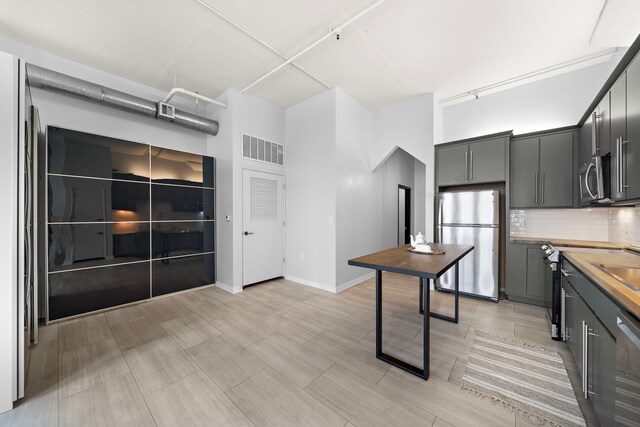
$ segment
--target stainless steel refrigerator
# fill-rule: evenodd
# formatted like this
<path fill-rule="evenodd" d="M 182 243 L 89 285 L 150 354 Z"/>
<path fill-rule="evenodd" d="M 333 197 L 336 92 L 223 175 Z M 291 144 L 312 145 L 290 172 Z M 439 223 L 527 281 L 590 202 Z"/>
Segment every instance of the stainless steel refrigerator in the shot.
<path fill-rule="evenodd" d="M 474 245 L 474 250 L 459 262 L 459 292 L 466 294 L 491 299 L 497 302 L 499 287 L 499 248 L 500 221 L 499 208 L 499 191 L 487 190 L 482 191 L 448 192 L 438 193 L 436 197 L 437 215 L 437 225 L 436 234 L 439 242 L 455 244 Z M 435 286 L 442 290 L 454 290 L 454 282 L 453 269 L 449 271 L 439 279 Z"/>

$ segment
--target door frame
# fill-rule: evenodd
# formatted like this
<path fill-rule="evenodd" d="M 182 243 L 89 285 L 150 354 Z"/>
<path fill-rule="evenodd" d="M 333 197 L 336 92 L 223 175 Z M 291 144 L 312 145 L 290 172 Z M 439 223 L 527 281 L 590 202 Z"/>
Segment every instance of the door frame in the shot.
<path fill-rule="evenodd" d="M 283 277 L 285 277 L 287 268 L 286 259 L 286 192 L 287 188 L 286 181 L 286 175 L 284 171 L 281 173 L 274 171 L 261 170 L 255 168 L 245 167 L 241 169 L 243 178 L 241 186 L 243 190 L 241 194 L 242 201 L 241 206 L 241 218 L 242 218 L 240 230 L 240 239 L 241 243 L 240 247 L 241 259 L 241 289 L 255 284 L 244 285 L 244 238 L 241 236 L 245 229 L 244 218 L 244 175 L 245 171 L 263 173 L 282 177 L 283 181 L 283 213 L 282 211 L 283 219 Z"/>
<path fill-rule="evenodd" d="M 396 205 L 397 217 L 397 225 L 396 230 L 399 231 L 400 219 L 400 198 L 399 193 L 400 189 L 405 190 L 405 242 L 403 243 L 400 242 L 400 237 L 398 234 L 398 247 L 407 243 L 408 237 L 411 233 L 411 222 L 412 214 L 411 216 L 412 202 L 412 191 L 411 187 L 405 186 L 398 183 L 397 201 Z"/>

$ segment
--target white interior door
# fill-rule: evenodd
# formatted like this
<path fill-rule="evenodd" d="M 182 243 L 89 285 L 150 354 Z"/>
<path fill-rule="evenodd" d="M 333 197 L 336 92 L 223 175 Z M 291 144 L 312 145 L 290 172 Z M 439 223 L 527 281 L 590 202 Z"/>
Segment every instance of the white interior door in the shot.
<path fill-rule="evenodd" d="M 248 170 L 243 170 L 243 285 L 255 283 L 284 275 L 284 176 Z"/>

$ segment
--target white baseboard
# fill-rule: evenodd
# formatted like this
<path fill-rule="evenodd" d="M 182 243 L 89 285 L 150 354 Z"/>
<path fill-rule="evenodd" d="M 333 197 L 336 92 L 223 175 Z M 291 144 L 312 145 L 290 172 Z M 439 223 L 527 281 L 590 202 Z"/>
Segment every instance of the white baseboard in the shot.
<path fill-rule="evenodd" d="M 215 286 L 227 292 L 232 293 L 238 293 L 242 291 L 242 289 L 235 289 L 231 286 L 224 283 L 218 281 L 218 282 L 215 283 Z"/>
<path fill-rule="evenodd" d="M 350 281 L 339 285 L 337 287 L 337 292 L 340 292 L 345 290 L 362 282 L 371 278 L 375 277 L 375 272 L 370 272 L 366 274 Z"/>
<path fill-rule="evenodd" d="M 288 275 L 286 275 L 283 277 L 287 280 L 301 284 L 307 286 L 333 293 L 336 293 L 335 289 L 331 286 L 311 281 L 297 277 Z"/>

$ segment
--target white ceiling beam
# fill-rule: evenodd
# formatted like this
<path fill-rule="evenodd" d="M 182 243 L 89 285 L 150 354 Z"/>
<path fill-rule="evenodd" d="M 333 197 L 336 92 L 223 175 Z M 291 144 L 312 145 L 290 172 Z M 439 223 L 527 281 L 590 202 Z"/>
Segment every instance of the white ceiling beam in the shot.
<path fill-rule="evenodd" d="M 342 24 L 334 28 L 330 28 L 328 33 L 290 58 L 283 63 L 274 68 L 241 90 L 241 93 L 243 93 L 284 67 L 289 64 L 293 63 L 293 61 L 319 44 L 334 34 L 339 34 L 345 28 L 356 20 L 384 2 L 386 0 L 379 0 Z"/>

